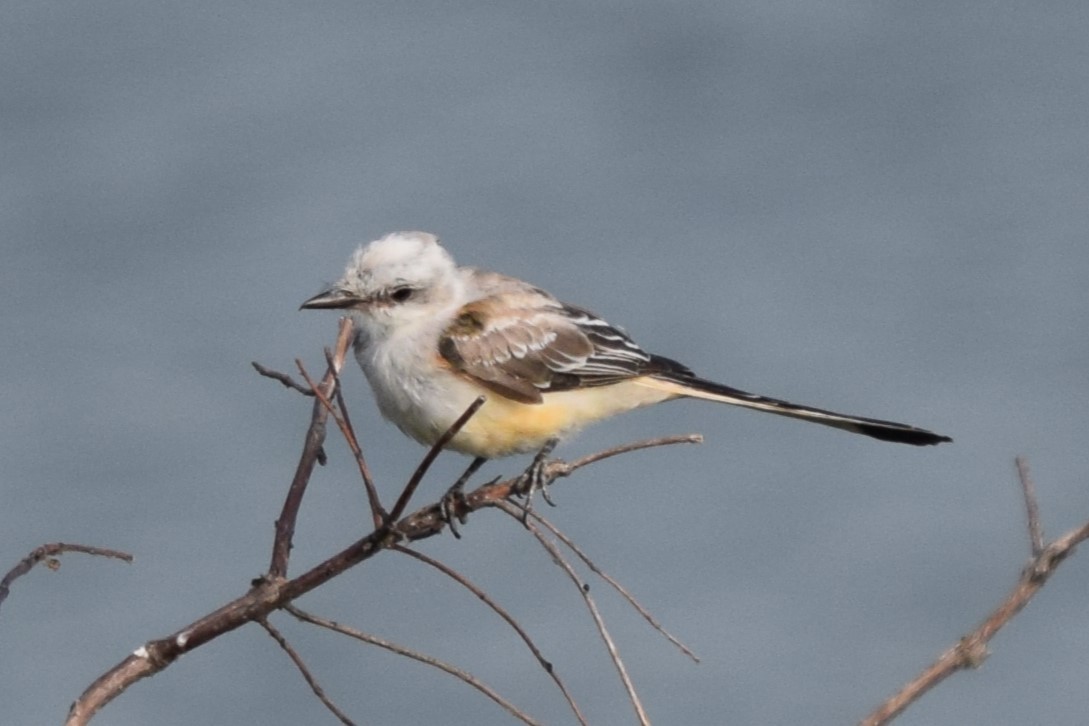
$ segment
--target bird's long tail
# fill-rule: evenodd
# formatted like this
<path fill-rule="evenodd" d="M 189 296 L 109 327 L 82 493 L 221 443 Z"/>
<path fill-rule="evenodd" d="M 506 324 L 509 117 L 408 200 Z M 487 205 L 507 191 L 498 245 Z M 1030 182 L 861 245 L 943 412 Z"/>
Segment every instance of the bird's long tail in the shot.
<path fill-rule="evenodd" d="M 749 393 L 681 372 L 666 371 L 642 378 L 640 383 L 677 396 L 700 398 L 763 411 L 813 422 L 869 436 L 880 440 L 921 446 L 953 441 L 950 437 L 901 423 L 849 415 L 791 403 L 781 400 Z"/>

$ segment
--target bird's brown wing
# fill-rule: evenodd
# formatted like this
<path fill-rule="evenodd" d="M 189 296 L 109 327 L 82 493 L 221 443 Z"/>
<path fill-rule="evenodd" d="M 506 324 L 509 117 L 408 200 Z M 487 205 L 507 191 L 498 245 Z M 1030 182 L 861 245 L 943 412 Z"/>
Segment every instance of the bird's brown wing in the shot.
<path fill-rule="evenodd" d="M 483 273 L 490 293 L 464 305 L 439 339 L 439 352 L 454 370 L 475 380 L 498 394 L 523 403 L 541 403 L 543 393 L 611 383 L 628 378 L 663 371 L 688 372 L 681 364 L 645 353 L 626 333 L 587 311 L 562 303 L 547 293 L 520 281 L 489 273 Z"/>

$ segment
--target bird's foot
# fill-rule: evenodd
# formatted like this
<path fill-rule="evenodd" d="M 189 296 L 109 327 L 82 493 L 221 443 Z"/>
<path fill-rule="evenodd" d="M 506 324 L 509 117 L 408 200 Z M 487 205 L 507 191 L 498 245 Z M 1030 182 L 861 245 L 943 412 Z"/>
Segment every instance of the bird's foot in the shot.
<path fill-rule="evenodd" d="M 487 460 L 481 457 L 476 457 L 453 485 L 451 485 L 440 500 L 439 505 L 441 519 L 448 525 L 452 534 L 457 538 L 462 537 L 457 527 L 457 523 L 465 524 L 467 517 L 468 509 L 464 492 L 464 486 L 472 476 Z"/>
<path fill-rule="evenodd" d="M 551 506 L 556 507 L 548 493 L 547 487 L 553 477 L 550 476 L 548 471 L 549 457 L 557 444 L 559 439 L 550 439 L 541 449 L 513 487 L 512 492 L 525 500 L 521 505 L 527 514 L 532 510 L 533 495 L 538 492 L 546 503 Z"/>

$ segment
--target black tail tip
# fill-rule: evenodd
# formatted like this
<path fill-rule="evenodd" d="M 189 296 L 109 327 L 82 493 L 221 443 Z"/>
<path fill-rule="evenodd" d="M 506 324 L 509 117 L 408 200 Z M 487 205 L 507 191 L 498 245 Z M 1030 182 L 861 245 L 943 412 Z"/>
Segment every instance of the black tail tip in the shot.
<path fill-rule="evenodd" d="M 910 427 L 896 428 L 878 425 L 862 424 L 858 427 L 858 432 L 879 440 L 921 446 L 935 445 L 946 442 L 952 442 L 953 438 L 922 429 Z"/>

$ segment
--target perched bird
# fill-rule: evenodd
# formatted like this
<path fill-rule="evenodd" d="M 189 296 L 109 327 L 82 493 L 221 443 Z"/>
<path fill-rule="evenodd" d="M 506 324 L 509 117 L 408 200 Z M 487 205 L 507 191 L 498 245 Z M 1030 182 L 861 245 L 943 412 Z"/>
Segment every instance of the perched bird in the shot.
<path fill-rule="evenodd" d="M 352 256 L 342 278 L 331 288 L 303 302 L 302 309 L 345 309 L 358 328 L 354 352 L 371 386 L 382 414 L 408 435 L 425 444 L 432 445 L 481 394 L 487 400 L 447 447 L 485 460 L 538 449 L 586 425 L 629 410 L 678 398 L 699 398 L 810 421 L 892 442 L 926 446 L 952 440 L 948 437 L 901 423 L 842 414 L 749 393 L 701 378 L 677 361 L 645 352 L 625 332 L 584 309 L 563 303 L 547 292 L 522 280 L 470 267 L 458 267 L 434 234 L 414 232 L 394 232 L 359 248 Z"/>

